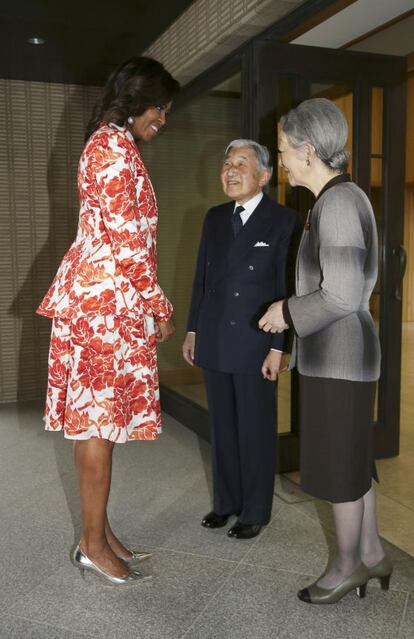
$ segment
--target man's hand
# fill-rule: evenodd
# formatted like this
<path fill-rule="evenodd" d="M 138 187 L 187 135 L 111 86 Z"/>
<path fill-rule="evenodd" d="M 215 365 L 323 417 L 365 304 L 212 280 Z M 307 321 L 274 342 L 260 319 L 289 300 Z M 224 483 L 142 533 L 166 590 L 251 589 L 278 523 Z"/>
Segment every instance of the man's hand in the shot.
<path fill-rule="evenodd" d="M 189 365 L 194 366 L 194 361 L 195 343 L 196 335 L 193 333 L 187 333 L 182 347 L 182 351 L 184 359 Z"/>
<path fill-rule="evenodd" d="M 282 357 L 283 353 L 278 351 L 269 351 L 269 352 L 264 361 L 261 370 L 263 377 L 271 381 L 276 381 L 278 375 L 281 371 L 282 365 Z"/>
<path fill-rule="evenodd" d="M 158 343 L 162 343 L 168 340 L 175 331 L 175 326 L 173 321 L 174 320 L 170 319 L 164 322 L 158 321 L 156 325 L 157 331 L 157 335 L 156 339 Z"/>
<path fill-rule="evenodd" d="M 270 305 L 266 312 L 259 321 L 259 328 L 266 332 L 276 333 L 280 333 L 289 328 L 285 321 L 283 317 L 282 309 L 283 301 L 279 301 Z"/>

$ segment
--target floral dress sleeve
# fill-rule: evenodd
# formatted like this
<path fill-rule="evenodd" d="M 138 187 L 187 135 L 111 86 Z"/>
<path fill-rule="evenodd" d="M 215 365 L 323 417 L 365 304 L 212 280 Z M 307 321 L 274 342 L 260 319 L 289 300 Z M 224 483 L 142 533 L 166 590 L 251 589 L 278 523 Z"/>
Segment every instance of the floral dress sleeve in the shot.
<path fill-rule="evenodd" d="M 165 321 L 169 319 L 172 313 L 172 306 L 159 285 L 157 279 L 156 249 L 146 216 L 145 201 L 141 204 L 139 198 L 146 176 L 142 175 L 135 178 L 131 158 L 127 148 L 118 141 L 110 139 L 105 148 L 100 147 L 96 155 L 94 165 L 94 176 L 103 223 L 110 240 L 115 259 L 126 276 L 144 299 L 146 307 L 150 309 L 157 320 Z"/>

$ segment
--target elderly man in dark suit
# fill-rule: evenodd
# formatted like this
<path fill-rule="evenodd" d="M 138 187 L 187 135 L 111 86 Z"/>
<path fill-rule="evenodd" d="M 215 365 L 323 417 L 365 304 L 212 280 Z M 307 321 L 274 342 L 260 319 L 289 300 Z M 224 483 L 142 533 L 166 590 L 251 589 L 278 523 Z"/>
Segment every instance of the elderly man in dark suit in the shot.
<path fill-rule="evenodd" d="M 258 330 L 257 322 L 269 302 L 284 298 L 286 292 L 285 277 L 287 254 L 296 218 L 294 212 L 272 201 L 263 191 L 272 175 L 268 149 L 251 140 L 233 140 L 226 149 L 221 175 L 222 190 L 232 201 L 210 209 L 205 218 L 196 270 L 186 338 L 183 345 L 183 357 L 191 365 L 195 364 L 203 369 L 210 415 L 214 490 L 213 510 L 204 517 L 202 525 L 208 528 L 223 527 L 232 514 L 239 517 L 227 533 L 231 537 L 246 539 L 255 537 L 270 519 L 276 466 L 276 379 L 280 371 L 286 336 L 282 334 L 271 335 Z"/>

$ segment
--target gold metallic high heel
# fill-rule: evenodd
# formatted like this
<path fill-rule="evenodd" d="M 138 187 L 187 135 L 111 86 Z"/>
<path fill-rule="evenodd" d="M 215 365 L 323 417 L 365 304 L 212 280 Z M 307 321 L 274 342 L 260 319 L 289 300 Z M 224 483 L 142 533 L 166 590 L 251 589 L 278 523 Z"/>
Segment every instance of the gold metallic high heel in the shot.
<path fill-rule="evenodd" d="M 143 561 L 152 557 L 152 553 L 146 552 L 142 552 L 134 550 L 129 550 L 129 551 L 131 555 L 129 558 L 120 558 L 124 563 L 131 566 L 136 563 L 139 562 Z"/>
<path fill-rule="evenodd" d="M 343 597 L 351 591 L 355 589 L 359 598 L 364 598 L 366 593 L 366 588 L 369 577 L 368 569 L 362 563 L 356 571 L 341 583 L 331 589 L 327 589 L 317 586 L 317 582 L 298 592 L 298 598 L 307 603 L 316 604 L 330 604 L 337 603 Z"/>
<path fill-rule="evenodd" d="M 378 578 L 380 582 L 382 590 L 389 590 L 390 579 L 393 571 L 393 566 L 390 560 L 386 554 L 382 560 L 375 565 L 367 568 L 369 576 L 369 579 Z"/>
<path fill-rule="evenodd" d="M 132 585 L 140 581 L 145 581 L 151 579 L 151 575 L 144 575 L 137 571 L 129 571 L 126 576 L 119 577 L 111 575 L 105 572 L 90 560 L 88 556 L 82 551 L 78 545 L 75 549 L 72 558 L 74 565 L 79 568 L 82 575 L 83 576 L 85 570 L 88 570 L 94 573 L 99 577 L 114 586 L 121 585 Z"/>

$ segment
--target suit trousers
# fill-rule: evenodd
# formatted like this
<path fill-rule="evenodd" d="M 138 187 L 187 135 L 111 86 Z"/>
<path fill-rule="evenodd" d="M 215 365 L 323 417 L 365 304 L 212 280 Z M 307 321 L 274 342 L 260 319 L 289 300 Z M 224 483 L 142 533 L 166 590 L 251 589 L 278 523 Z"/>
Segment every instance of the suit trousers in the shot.
<path fill-rule="evenodd" d="M 241 523 L 266 525 L 271 515 L 276 467 L 277 425 L 276 414 L 276 383 L 262 378 L 261 373 L 255 374 L 229 373 L 203 369 L 207 394 L 211 432 L 214 498 L 213 509 L 217 514 L 238 514 Z"/>

